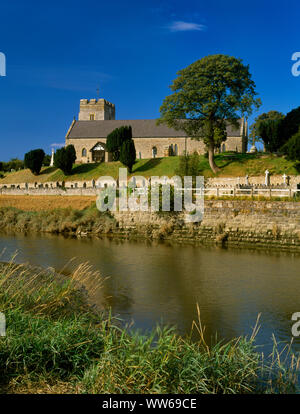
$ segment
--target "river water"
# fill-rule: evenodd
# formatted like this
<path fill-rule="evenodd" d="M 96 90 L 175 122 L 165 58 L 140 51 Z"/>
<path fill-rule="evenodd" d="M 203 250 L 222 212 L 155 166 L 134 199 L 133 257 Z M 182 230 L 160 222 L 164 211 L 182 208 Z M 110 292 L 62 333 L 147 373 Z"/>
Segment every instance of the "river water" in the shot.
<path fill-rule="evenodd" d="M 113 312 L 126 322 L 133 322 L 133 327 L 146 331 L 158 323 L 175 325 L 181 334 L 189 333 L 193 320 L 197 319 L 196 303 L 200 307 L 201 323 L 205 326 L 207 339 L 218 333 L 218 338 L 227 339 L 245 334 L 250 334 L 259 312 L 261 329 L 257 337 L 257 343 L 264 346 L 264 350 L 270 351 L 272 332 L 276 336 L 277 340 L 287 342 L 291 341 L 291 315 L 300 310 L 300 254 L 259 250 L 231 249 L 139 241 L 122 241 L 106 239 L 74 238 L 52 235 L 0 234 L 0 252 L 5 249 L 0 260 L 9 260 L 14 252 L 19 251 L 15 261 L 22 263 L 27 262 L 33 264 L 53 267 L 58 270 L 64 267 L 72 258 L 76 258 L 74 263 L 67 265 L 67 270 L 72 270 L 76 263 L 90 262 L 94 269 L 99 271 L 104 279 L 100 301 L 112 307 Z M 300 352 L 300 337 L 294 339 L 293 349 Z"/>

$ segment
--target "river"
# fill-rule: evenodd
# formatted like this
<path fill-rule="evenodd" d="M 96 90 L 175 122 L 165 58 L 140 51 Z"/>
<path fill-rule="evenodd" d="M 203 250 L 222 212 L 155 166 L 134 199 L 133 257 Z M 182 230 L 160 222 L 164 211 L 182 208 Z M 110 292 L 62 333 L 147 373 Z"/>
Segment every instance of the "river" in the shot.
<path fill-rule="evenodd" d="M 17 251 L 16 261 L 21 263 L 26 262 L 33 264 L 53 267 L 58 270 L 62 268 L 74 257 L 76 264 L 89 261 L 95 270 L 99 270 L 104 281 L 100 300 L 106 305 L 111 306 L 113 312 L 126 322 L 132 322 L 135 329 L 148 330 L 158 323 L 175 325 L 181 334 L 190 333 L 192 321 L 197 319 L 196 302 L 200 305 L 201 323 L 205 326 L 207 339 L 218 333 L 218 338 L 227 339 L 245 334 L 250 334 L 259 312 L 261 329 L 257 337 L 257 343 L 264 346 L 265 350 L 270 351 L 272 332 L 276 336 L 277 340 L 287 342 L 291 341 L 291 315 L 300 310 L 300 254 L 261 250 L 231 249 L 139 241 L 126 241 L 92 238 L 67 238 L 55 235 L 46 235 L 0 234 L 0 252 L 5 249 L 0 259 L 7 261 Z M 300 339 L 294 338 L 293 350 L 300 351 Z M 67 264 L 67 270 L 71 271 L 75 264 Z"/>

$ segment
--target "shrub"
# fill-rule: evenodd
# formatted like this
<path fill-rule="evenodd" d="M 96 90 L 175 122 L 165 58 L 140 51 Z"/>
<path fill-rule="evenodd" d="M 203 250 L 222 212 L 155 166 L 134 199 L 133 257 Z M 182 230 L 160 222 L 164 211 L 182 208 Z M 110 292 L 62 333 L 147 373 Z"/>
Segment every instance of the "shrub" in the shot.
<path fill-rule="evenodd" d="M 121 147 L 120 152 L 120 161 L 128 168 L 130 174 L 132 172 L 132 168 L 136 160 L 136 152 L 134 142 L 132 139 L 129 139 L 124 141 Z"/>
<path fill-rule="evenodd" d="M 117 128 L 110 133 L 107 137 L 106 143 L 106 147 L 107 151 L 112 153 L 113 155 L 113 160 L 117 162 L 120 158 L 120 150 L 122 146 L 123 143 L 127 140 L 131 140 L 132 138 L 132 130 L 131 126 L 122 126 L 119 128 Z"/>
<path fill-rule="evenodd" d="M 71 174 L 73 165 L 76 159 L 76 153 L 75 149 L 73 145 L 69 145 L 67 146 L 57 150 L 54 156 L 54 166 L 62 170 L 65 175 L 69 175 Z"/>
<path fill-rule="evenodd" d="M 300 161 L 300 127 L 298 131 L 298 132 L 289 139 L 288 141 L 282 148 L 283 153 L 286 155 L 289 160 L 298 161 Z"/>
<path fill-rule="evenodd" d="M 44 151 L 41 149 L 37 149 L 35 150 L 29 151 L 29 152 L 25 154 L 24 160 L 24 164 L 26 168 L 29 168 L 32 173 L 36 175 L 40 173 L 43 162 L 45 155 Z"/>

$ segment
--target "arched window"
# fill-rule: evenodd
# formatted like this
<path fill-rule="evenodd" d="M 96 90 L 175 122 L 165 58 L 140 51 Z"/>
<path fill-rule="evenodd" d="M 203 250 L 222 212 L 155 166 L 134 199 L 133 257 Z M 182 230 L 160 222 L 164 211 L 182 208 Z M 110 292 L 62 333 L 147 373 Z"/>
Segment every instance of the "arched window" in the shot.
<path fill-rule="evenodd" d="M 226 147 L 225 144 L 222 144 L 222 152 L 225 152 L 226 151 Z"/>
<path fill-rule="evenodd" d="M 157 154 L 157 149 L 158 148 L 154 147 L 152 149 L 152 158 L 155 158 Z"/>
<path fill-rule="evenodd" d="M 178 148 L 177 144 L 175 144 L 174 149 L 174 155 L 177 156 L 178 154 Z"/>
<path fill-rule="evenodd" d="M 84 147 L 82 150 L 82 157 L 86 157 L 87 155 L 87 151 Z"/>

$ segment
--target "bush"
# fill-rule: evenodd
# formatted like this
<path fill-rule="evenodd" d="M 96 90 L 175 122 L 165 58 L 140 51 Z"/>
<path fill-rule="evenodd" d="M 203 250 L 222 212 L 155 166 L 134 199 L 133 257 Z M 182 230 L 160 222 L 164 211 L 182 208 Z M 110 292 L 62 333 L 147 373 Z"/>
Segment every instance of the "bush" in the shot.
<path fill-rule="evenodd" d="M 29 168 L 32 173 L 36 175 L 40 173 L 45 155 L 44 151 L 41 149 L 38 149 L 30 151 L 29 152 L 25 154 L 24 160 L 24 164 L 26 168 Z"/>
<path fill-rule="evenodd" d="M 130 174 L 132 172 L 132 168 L 136 160 L 136 152 L 134 142 L 132 139 L 129 139 L 124 141 L 121 147 L 120 152 L 120 161 L 128 168 Z"/>
<path fill-rule="evenodd" d="M 286 144 L 282 147 L 282 152 L 286 155 L 289 160 L 296 161 L 300 161 L 300 127 L 298 131 L 298 132 L 290 138 Z"/>
<path fill-rule="evenodd" d="M 132 130 L 131 126 L 122 126 L 119 128 L 117 128 L 110 133 L 107 137 L 106 144 L 106 150 L 111 153 L 113 154 L 113 160 L 117 162 L 120 158 L 120 150 L 123 143 L 127 140 L 131 140 L 132 138 Z"/>
<path fill-rule="evenodd" d="M 298 132 L 300 125 L 300 107 L 294 109 L 288 113 L 287 114 L 283 120 L 281 121 L 279 129 L 279 134 L 281 138 L 282 142 L 282 145 L 286 143 L 292 136 Z"/>
<path fill-rule="evenodd" d="M 75 149 L 73 145 L 69 145 L 67 146 L 57 150 L 54 156 L 54 166 L 62 170 L 65 175 L 70 175 L 72 171 L 73 164 L 75 163 L 76 157 L 76 153 Z"/>

